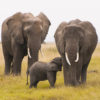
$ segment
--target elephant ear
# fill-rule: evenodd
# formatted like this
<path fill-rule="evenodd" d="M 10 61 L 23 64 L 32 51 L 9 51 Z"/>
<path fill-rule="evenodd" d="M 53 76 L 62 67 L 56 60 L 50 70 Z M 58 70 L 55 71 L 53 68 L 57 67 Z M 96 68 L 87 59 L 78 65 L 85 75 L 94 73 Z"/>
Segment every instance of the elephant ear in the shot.
<path fill-rule="evenodd" d="M 61 55 L 64 55 L 65 50 L 65 46 L 64 42 L 63 35 L 62 35 L 57 44 L 58 45 L 58 49 Z M 61 34 L 62 32 L 61 33 L 59 32 L 58 34 Z"/>
<path fill-rule="evenodd" d="M 55 57 L 49 64 L 49 71 L 61 71 L 62 67 L 62 58 L 60 57 Z"/>
<path fill-rule="evenodd" d="M 52 63 L 51 63 L 47 66 L 49 66 L 48 71 L 58 71 L 58 66 L 56 64 Z"/>
<path fill-rule="evenodd" d="M 51 24 L 50 20 L 49 20 L 45 14 L 41 12 L 37 17 L 41 19 L 43 24 L 43 33 L 41 37 L 41 43 L 43 43 L 44 39 L 45 41 L 46 36 L 48 33 L 49 28 Z"/>
<path fill-rule="evenodd" d="M 24 43 L 24 40 L 22 30 L 22 25 L 21 21 L 17 20 L 15 19 L 17 18 L 13 18 L 13 17 L 9 19 L 7 23 L 9 32 L 13 38 L 14 38 L 17 43 L 22 44 Z"/>
<path fill-rule="evenodd" d="M 58 27 L 56 31 L 54 36 L 56 44 L 58 50 L 61 55 L 64 55 L 64 53 L 65 49 L 64 51 L 65 47 L 64 35 L 63 30 L 66 28 L 64 27 L 68 24 L 66 22 L 62 22 Z"/>

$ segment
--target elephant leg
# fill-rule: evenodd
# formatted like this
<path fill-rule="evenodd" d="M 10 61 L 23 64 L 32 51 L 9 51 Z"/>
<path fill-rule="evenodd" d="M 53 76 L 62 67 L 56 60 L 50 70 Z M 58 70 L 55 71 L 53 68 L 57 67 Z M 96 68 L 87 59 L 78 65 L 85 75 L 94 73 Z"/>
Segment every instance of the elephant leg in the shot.
<path fill-rule="evenodd" d="M 12 73 L 15 75 L 17 75 L 21 74 L 21 64 L 24 56 L 23 56 L 21 51 L 17 51 L 14 55 L 13 60 L 13 69 Z"/>
<path fill-rule="evenodd" d="M 76 73 L 76 78 L 80 85 L 81 82 L 80 80 L 81 76 L 82 66 L 82 61 L 81 56 L 77 66 Z"/>
<path fill-rule="evenodd" d="M 49 73 L 48 71 L 47 77 L 50 84 L 50 87 L 54 87 L 56 80 L 56 72 L 51 72 Z"/>
<path fill-rule="evenodd" d="M 7 76 L 10 72 L 12 59 L 13 57 L 9 55 L 6 55 L 5 60 L 5 73 Z"/>
<path fill-rule="evenodd" d="M 78 83 L 81 84 L 80 78 L 81 76 L 81 70 L 80 68 L 77 72 L 76 77 Z"/>
<path fill-rule="evenodd" d="M 88 63 L 82 66 L 81 77 L 81 82 L 84 83 L 86 82 L 87 70 L 90 60 L 87 62 Z"/>
<path fill-rule="evenodd" d="M 30 84 L 29 88 L 35 87 L 36 89 L 37 87 L 38 81 L 34 81 Z"/>
<path fill-rule="evenodd" d="M 10 72 L 11 67 L 11 63 L 13 58 L 9 53 L 10 52 L 7 52 L 6 48 L 3 46 L 2 45 L 4 57 L 5 63 L 5 73 L 7 76 Z"/>
<path fill-rule="evenodd" d="M 37 82 L 33 82 L 35 83 L 33 84 L 36 89 L 37 87 L 38 81 L 35 81 Z"/>

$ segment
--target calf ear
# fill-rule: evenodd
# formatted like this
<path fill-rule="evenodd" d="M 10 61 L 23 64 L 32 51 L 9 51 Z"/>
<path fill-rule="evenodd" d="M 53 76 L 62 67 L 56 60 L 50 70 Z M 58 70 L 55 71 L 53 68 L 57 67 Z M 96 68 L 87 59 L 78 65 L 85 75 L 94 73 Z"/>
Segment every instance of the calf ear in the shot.
<path fill-rule="evenodd" d="M 58 68 L 56 64 L 51 63 L 49 66 L 48 72 L 49 71 L 58 71 Z"/>

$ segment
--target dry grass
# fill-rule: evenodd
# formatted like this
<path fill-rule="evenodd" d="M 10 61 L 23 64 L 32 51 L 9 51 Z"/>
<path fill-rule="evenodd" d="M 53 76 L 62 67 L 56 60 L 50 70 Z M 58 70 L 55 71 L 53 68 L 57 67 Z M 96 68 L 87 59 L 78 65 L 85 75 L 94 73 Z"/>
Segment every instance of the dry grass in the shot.
<path fill-rule="evenodd" d="M 13 77 L 12 75 L 8 76 L 5 76 L 4 73 L 4 62 L 3 58 L 1 44 L 0 47 L 0 100 L 100 100 L 100 52 L 100 45 L 99 43 L 93 55 L 91 62 L 89 66 L 88 71 L 87 83 L 83 85 L 76 87 L 72 87 L 66 86 L 66 87 L 64 86 L 63 73 L 58 71 L 56 84 L 54 89 L 51 89 L 50 90 L 48 81 L 44 81 L 39 83 L 37 89 L 33 88 L 34 89 L 29 89 L 29 86 L 26 86 L 26 75 L 27 61 L 27 57 L 24 58 L 22 66 L 22 72 L 21 76 Z M 54 44 L 46 44 L 42 45 L 42 50 L 44 54 L 44 56 L 43 57 L 40 53 L 39 56 L 39 60 L 47 62 L 54 58 L 54 57 L 59 56 L 59 55 L 56 48 Z M 95 70 L 95 72 L 91 72 L 91 70 Z"/>

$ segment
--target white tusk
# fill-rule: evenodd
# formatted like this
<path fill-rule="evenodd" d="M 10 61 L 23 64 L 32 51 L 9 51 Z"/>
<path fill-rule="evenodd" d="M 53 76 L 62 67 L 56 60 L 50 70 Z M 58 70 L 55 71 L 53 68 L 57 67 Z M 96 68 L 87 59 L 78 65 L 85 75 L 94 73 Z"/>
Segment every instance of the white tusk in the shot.
<path fill-rule="evenodd" d="M 43 28 L 40 24 L 40 29 L 43 30 Z"/>
<path fill-rule="evenodd" d="M 66 60 L 69 65 L 70 67 L 71 65 L 71 64 L 68 58 L 68 56 L 66 52 L 65 54 Z"/>
<path fill-rule="evenodd" d="M 28 49 L 28 57 L 31 58 L 32 58 L 30 52 L 29 47 Z"/>
<path fill-rule="evenodd" d="M 75 62 L 78 62 L 79 58 L 79 52 L 77 52 L 77 56 Z"/>
<path fill-rule="evenodd" d="M 41 49 L 40 48 L 40 52 L 43 57 L 44 55 Z"/>
<path fill-rule="evenodd" d="M 26 26 L 24 27 L 24 31 L 26 31 L 31 28 L 31 24 L 30 26 Z"/>

